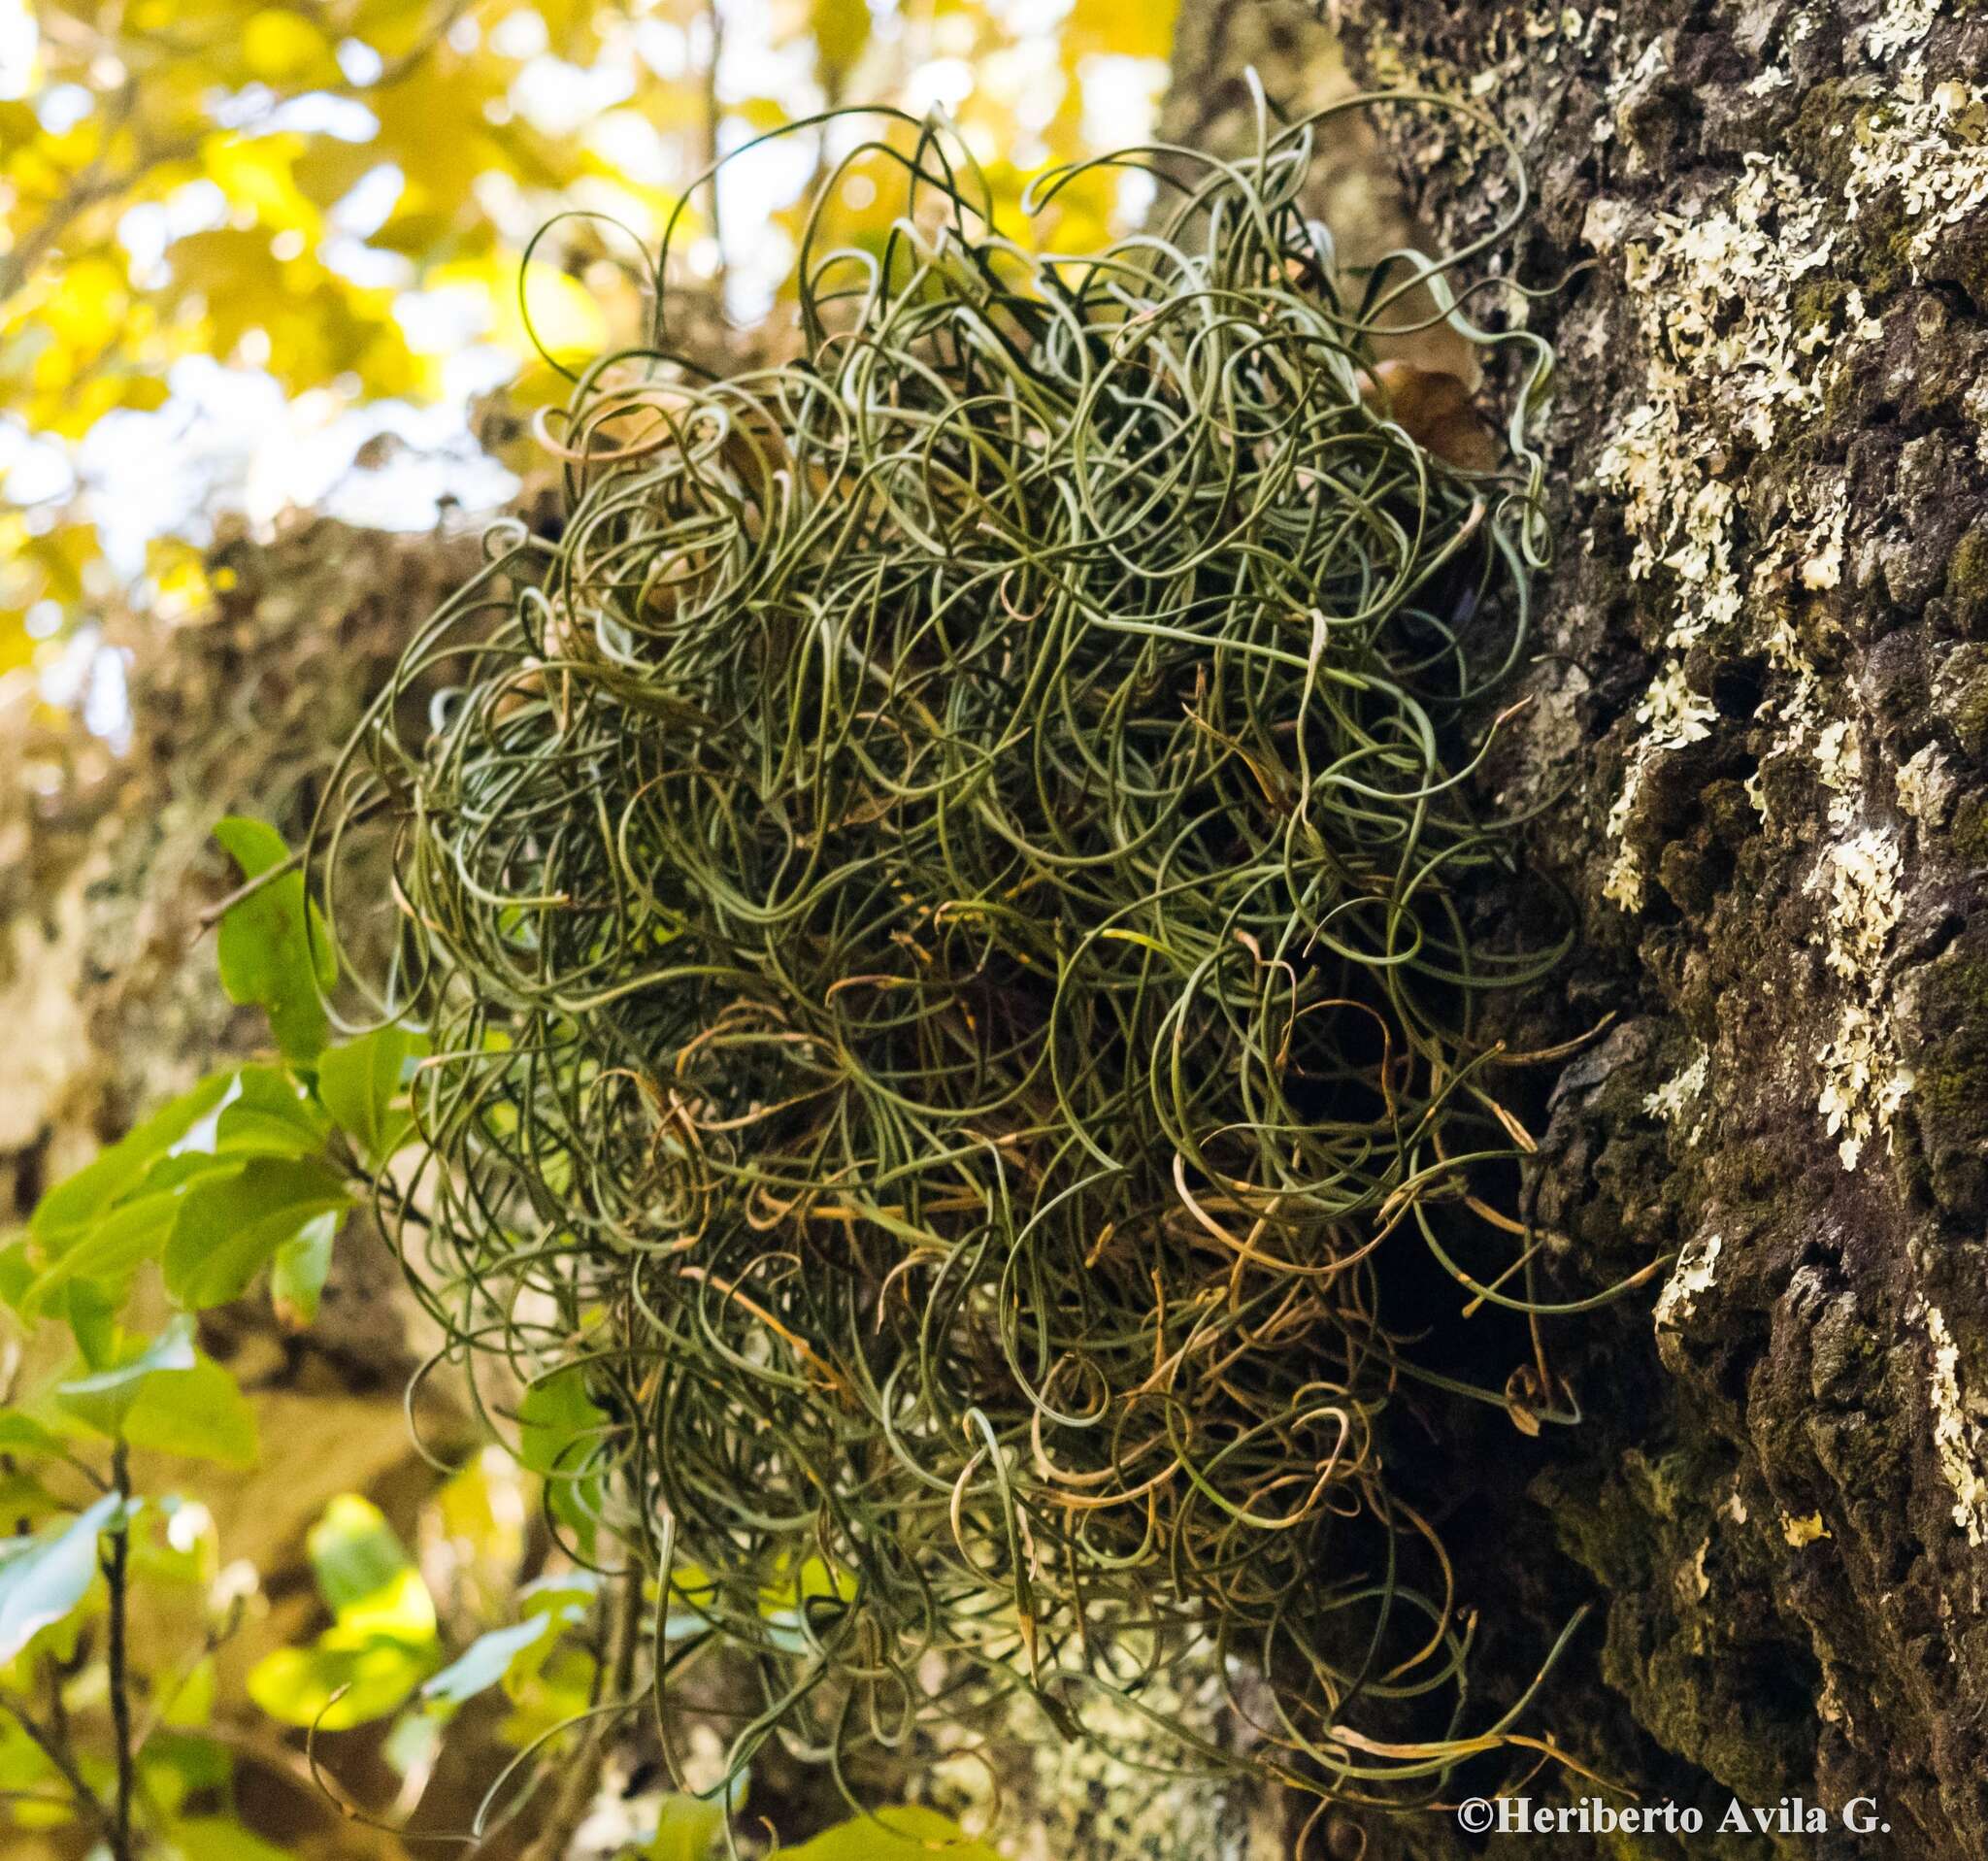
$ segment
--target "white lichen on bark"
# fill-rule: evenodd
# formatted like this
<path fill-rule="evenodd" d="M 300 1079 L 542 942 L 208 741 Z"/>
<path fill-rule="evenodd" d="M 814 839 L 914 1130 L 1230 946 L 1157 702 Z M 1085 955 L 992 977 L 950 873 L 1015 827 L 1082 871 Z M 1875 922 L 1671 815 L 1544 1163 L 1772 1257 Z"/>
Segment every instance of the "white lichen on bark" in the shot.
<path fill-rule="evenodd" d="M 1713 1287 L 1716 1263 L 1724 1246 L 1721 1234 L 1714 1232 L 1686 1245 L 1661 1293 L 1655 1309 L 1654 1318 L 1658 1331 L 1674 1328 L 1694 1312 L 1697 1298 Z"/>
<path fill-rule="evenodd" d="M 1956 1499 L 1951 1512 L 1955 1525 L 1966 1532 L 1971 1546 L 1978 1547 L 1988 1542 L 1988 1478 L 1983 1475 L 1983 1431 L 1971 1412 L 1959 1376 L 1959 1349 L 1938 1308 L 1927 1307 L 1923 1315 L 1934 1361 L 1929 1388 L 1934 1443 L 1940 1469 Z"/>
<path fill-rule="evenodd" d="M 1690 1110 L 1705 1093 L 1708 1077 L 1709 1055 L 1707 1048 L 1700 1043 L 1692 1061 L 1643 1098 L 1643 1109 L 1649 1115 L 1660 1117 L 1674 1128 L 1679 1127 Z M 1695 1147 L 1703 1134 L 1706 1121 L 1701 1114 L 1692 1124 L 1685 1136 L 1686 1147 Z"/>

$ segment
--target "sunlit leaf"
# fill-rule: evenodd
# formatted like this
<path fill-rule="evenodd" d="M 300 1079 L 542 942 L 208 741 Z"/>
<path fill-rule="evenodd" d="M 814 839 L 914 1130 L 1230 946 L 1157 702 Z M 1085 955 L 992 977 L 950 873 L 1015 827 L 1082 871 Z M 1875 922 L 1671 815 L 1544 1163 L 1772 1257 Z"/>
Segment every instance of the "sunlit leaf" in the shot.
<path fill-rule="evenodd" d="M 166 1690 L 160 1702 L 161 1723 L 176 1729 L 190 1730 L 205 1726 L 212 1718 L 217 1695 L 217 1678 L 215 1658 L 208 1654 L 196 1662 L 188 1672 Z"/>
<path fill-rule="evenodd" d="M 394 1636 L 411 1643 L 432 1640 L 437 1628 L 433 1601 L 400 1540 L 379 1509 L 357 1494 L 343 1494 L 334 1499 L 307 1537 L 307 1546 L 321 1595 L 343 1628 Z"/>
<path fill-rule="evenodd" d="M 331 1265 L 336 1238 L 343 1221 L 340 1213 L 333 1212 L 317 1216 L 278 1248 L 271 1262 L 270 1291 L 273 1310 L 285 1330 L 301 1330 L 313 1324 Z"/>
<path fill-rule="evenodd" d="M 238 1073 L 234 1091 L 218 1112 L 213 1149 L 217 1156 L 257 1154 L 295 1157 L 316 1156 L 322 1152 L 331 1126 L 286 1072 L 279 1068 L 249 1065 Z"/>
<path fill-rule="evenodd" d="M 870 39 L 871 12 L 865 0 L 811 0 L 810 17 L 817 54 L 824 66 L 839 74 L 850 71 Z"/>
<path fill-rule="evenodd" d="M 337 67 L 325 39 L 302 13 L 272 7 L 254 14 L 242 29 L 242 52 L 249 74 L 275 85 L 292 85 L 306 82 L 319 83 L 337 80 Z"/>
<path fill-rule="evenodd" d="M 114 1303 L 119 1301 L 136 1267 L 163 1253 L 186 1195 L 196 1181 L 228 1168 L 209 1153 L 167 1154 L 153 1161 L 135 1192 L 99 1215 L 92 1225 L 75 1231 L 49 1267 L 23 1290 L 17 1305 L 27 1316 L 48 1311 L 56 1294 L 74 1282 L 86 1281 L 99 1286 Z"/>
<path fill-rule="evenodd" d="M 798 1565 L 781 1571 L 759 1589 L 759 1612 L 768 1625 L 773 1644 L 790 1652 L 805 1652 L 811 1627 L 817 1631 L 841 1612 L 857 1596 L 856 1579 L 849 1573 L 833 1568 L 817 1555 L 810 1555 Z"/>
<path fill-rule="evenodd" d="M 713 1851 L 725 1820 L 725 1809 L 717 1802 L 675 1792 L 665 1795 L 659 1806 L 656 1833 L 639 1852 L 649 1861 L 705 1861 Z"/>
<path fill-rule="evenodd" d="M 212 1739 L 169 1729 L 156 1730 L 146 1740 L 139 1757 L 138 1777 L 148 1807 L 171 1816 L 195 1793 L 220 1788 L 228 1782 L 232 1767 L 227 1749 Z"/>
<path fill-rule="evenodd" d="M 407 1702 L 441 1658 L 434 1644 L 418 1645 L 354 1630 L 333 1629 L 309 1647 L 279 1649 L 256 1664 L 246 1679 L 249 1696 L 263 1711 L 284 1723 L 337 1732 L 389 1715 Z"/>
<path fill-rule="evenodd" d="M 382 1165 L 405 1139 L 413 1124 L 405 1100 L 414 1063 L 429 1052 L 427 1036 L 395 1024 L 382 1027 L 350 1042 L 327 1048 L 318 1058 L 317 1092 L 328 1113 L 350 1137 L 370 1167 Z"/>
<path fill-rule="evenodd" d="M 203 164 L 210 179 L 271 233 L 292 231 L 314 241 L 323 230 L 319 208 L 299 187 L 292 174 L 307 146 L 302 135 L 291 133 L 250 139 L 233 135 L 212 136 L 203 149 Z"/>
<path fill-rule="evenodd" d="M 337 980 L 336 961 L 323 922 L 307 899 L 302 873 L 285 872 L 232 907 L 221 918 L 218 933 L 218 958 L 222 983 L 232 1001 L 264 1007 L 280 1048 L 290 1058 L 309 1061 L 323 1047 L 328 1021 L 321 997 Z M 288 855 L 281 836 L 264 823 L 233 816 L 218 823 L 215 835 L 236 862 L 245 880 L 252 880 L 282 865 Z"/>
<path fill-rule="evenodd" d="M 600 1477 L 588 1469 L 598 1435 L 608 1417 L 587 1396 L 582 1374 L 570 1366 L 537 1381 L 527 1391 L 519 1407 L 519 1457 L 524 1466 L 547 1479 L 547 1503 L 558 1517 L 589 1542 L 601 1495 Z"/>
<path fill-rule="evenodd" d="M 291 1861 L 291 1851 L 278 1846 L 257 1836 L 230 1818 L 212 1816 L 182 1819 L 172 1825 L 169 1838 L 185 1861 Z"/>
<path fill-rule="evenodd" d="M 69 1325 L 88 1371 L 101 1372 L 115 1368 L 119 1360 L 121 1337 L 114 1306 L 102 1290 L 90 1281 L 77 1280 L 66 1286 L 63 1304 Z"/>
<path fill-rule="evenodd" d="M 535 261 L 521 273 L 514 261 L 495 255 L 487 265 L 457 263 L 439 267 L 431 276 L 431 288 L 462 291 L 470 303 L 487 306 L 487 339 L 512 351 L 522 361 L 543 351 L 556 357 L 593 354 L 607 341 L 607 321 L 599 304 L 586 287 L 551 265 Z"/>
<path fill-rule="evenodd" d="M 123 1436 L 131 1445 L 183 1457 L 210 1460 L 228 1467 L 247 1469 L 257 1464 L 259 1449 L 254 1409 L 230 1374 L 206 1355 L 197 1353 L 191 1367 L 153 1374 L 146 1382 L 123 1423 Z"/>
<path fill-rule="evenodd" d="M 280 1249 L 322 1214 L 340 1214 L 351 1206 L 351 1195 L 331 1168 L 309 1157 L 251 1157 L 238 1169 L 204 1176 L 182 1199 L 165 1251 L 165 1290 L 191 1312 L 238 1299 Z"/>
<path fill-rule="evenodd" d="M 94 1368 L 90 1374 L 57 1383 L 54 1393 L 56 1404 L 65 1412 L 106 1436 L 118 1436 L 149 1379 L 159 1375 L 189 1372 L 196 1361 L 192 1320 L 183 1314 L 176 1316 L 155 1339 L 133 1339 L 114 1362 Z"/>
<path fill-rule="evenodd" d="M 182 1199 L 163 1258 L 166 1286 L 175 1301 L 192 1310 L 236 1300 L 283 1245 L 296 1239 L 314 1221 L 324 1214 L 342 1214 L 352 1203 L 343 1180 L 326 1165 L 314 1159 L 251 1155 L 235 1170 L 204 1176 Z"/>
<path fill-rule="evenodd" d="M 50 1253 L 58 1252 L 118 1198 L 134 1186 L 149 1168 L 216 1106 L 232 1084 L 233 1073 L 218 1073 L 204 1080 L 190 1091 L 169 1102 L 123 1138 L 101 1152 L 91 1163 L 44 1195 L 30 1219 L 31 1230 Z"/>
<path fill-rule="evenodd" d="M 591 1706 L 597 1665 L 589 1651 L 568 1640 L 545 1645 L 551 1649 L 547 1659 L 514 1690 L 514 1710 L 504 1721 L 500 1736 L 519 1748 L 545 1736 L 555 1734 Z"/>
<path fill-rule="evenodd" d="M 836 1826 L 797 1847 L 779 1849 L 768 1861 L 1000 1861 L 995 1848 L 968 1838 L 958 1825 L 937 1811 L 918 1806 L 903 1806 Z"/>
<path fill-rule="evenodd" d="M 59 1453 L 64 1450 L 60 1438 L 43 1424 L 15 1408 L 0 1408 L 0 1453 L 16 1456 L 37 1456 Z"/>
<path fill-rule="evenodd" d="M 36 1278 L 35 1261 L 27 1237 L 21 1236 L 0 1246 L 0 1301 L 18 1311 L 24 1296 Z"/>
<path fill-rule="evenodd" d="M 107 1494 L 64 1525 L 30 1538 L 0 1542 L 0 1667 L 13 1660 L 38 1633 L 68 1615 L 83 1600 L 96 1575 L 98 1536 L 121 1520 L 123 1504 L 116 1494 Z"/>
<path fill-rule="evenodd" d="M 579 1621 L 589 1612 L 601 1593 L 602 1581 L 597 1573 L 581 1569 L 573 1569 L 536 1579 L 517 1591 L 519 1608 L 525 1614 L 547 1614 L 568 1623 Z"/>
<path fill-rule="evenodd" d="M 553 1615 L 540 1615 L 480 1636 L 459 1658 L 423 1684 L 421 1698 L 439 1708 L 453 1708 L 506 1678 L 519 1659 L 533 1650 L 557 1625 Z"/>

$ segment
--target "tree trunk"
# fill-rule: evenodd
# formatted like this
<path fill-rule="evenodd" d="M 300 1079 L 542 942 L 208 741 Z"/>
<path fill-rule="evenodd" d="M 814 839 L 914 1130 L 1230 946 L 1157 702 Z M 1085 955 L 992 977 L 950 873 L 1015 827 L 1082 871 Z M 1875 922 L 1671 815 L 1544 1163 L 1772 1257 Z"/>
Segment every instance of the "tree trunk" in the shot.
<path fill-rule="evenodd" d="M 1508 1691 L 1574 1604 L 1601 1608 L 1542 1698 L 1537 1723 L 1605 1774 L 1707 1812 L 1705 1836 L 1638 1838 L 1640 1853 L 1988 1856 L 1988 16 L 1920 0 L 1835 9 L 1654 0 L 1554 12 L 1493 0 L 1350 0 L 1337 22 L 1355 78 L 1471 101 L 1518 139 L 1539 196 L 1518 271 L 1533 285 L 1586 268 L 1521 315 L 1557 346 L 1560 366 L 1541 442 L 1551 466 L 1558 562 L 1542 587 L 1531 708 L 1490 780 L 1509 804 L 1568 791 L 1531 834 L 1533 858 L 1578 899 L 1585 930 L 1574 967 L 1514 1014 L 1514 1042 L 1566 1037 L 1616 1015 L 1553 1087 L 1533 1191 L 1564 1288 L 1592 1288 L 1669 1256 L 1667 1280 L 1550 1336 L 1588 1413 L 1580 1429 L 1447 1459 L 1433 1474 L 1470 1523 L 1463 1589 L 1482 1611 L 1481 1685 Z M 1184 142 L 1237 137 L 1253 62 L 1276 99 L 1309 103 L 1342 53 L 1299 6 L 1186 0 L 1169 128 Z M 1496 148 L 1434 111 L 1375 113 L 1411 208 L 1445 246 L 1482 228 L 1501 207 Z M 1732 1798 L 1768 1808 L 1795 1795 L 1829 1813 L 1831 1836 L 1765 1841 L 1714 1833 Z M 1435 1818 L 1372 1828 L 1369 1854 L 1541 1851 L 1541 1837 L 1467 1844 Z M 1549 1835 L 1553 1855 L 1621 1854 L 1618 1837 Z M 1890 1828 L 1859 1840 L 1840 1821 L 1860 1796 Z M 1588 1785 L 1539 1778 L 1531 1796 L 1578 1797 Z"/>

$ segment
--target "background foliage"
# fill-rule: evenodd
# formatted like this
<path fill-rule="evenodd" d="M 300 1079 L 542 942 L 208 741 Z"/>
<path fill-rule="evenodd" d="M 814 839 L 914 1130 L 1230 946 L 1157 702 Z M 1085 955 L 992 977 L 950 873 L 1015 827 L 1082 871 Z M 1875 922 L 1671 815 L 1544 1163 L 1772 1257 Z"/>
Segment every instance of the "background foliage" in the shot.
<path fill-rule="evenodd" d="M 367 515 L 419 521 L 444 484 L 486 491 L 492 480 L 466 464 L 469 398 L 507 381 L 526 401 L 549 389 L 549 371 L 522 369 L 531 352 L 518 306 L 520 257 L 552 212 L 585 207 L 650 240 L 710 156 L 822 105 L 858 99 L 947 108 L 1004 193 L 1042 164 L 1142 134 L 1163 80 L 1173 7 L 1092 0 L 677 0 L 604 6 L 481 0 L 118 0 L 71 6 L 0 0 L 0 464 L 10 507 L 0 516 L 0 670 L 28 665 L 81 617 L 124 597 L 169 620 L 197 611 L 207 592 L 197 549 L 208 515 L 233 503 L 266 518 L 286 497 L 324 498 L 368 432 L 389 432 L 456 466 L 354 492 Z M 749 161 L 693 199 L 683 265 L 747 322 L 763 313 L 787 266 L 789 216 L 811 178 L 807 149 Z M 595 220 L 568 219 L 523 279 L 533 322 L 551 349 L 592 349 L 634 315 L 633 244 Z M 1097 218 L 1137 206 L 1093 191 L 1064 209 Z M 868 199 L 845 199 L 839 235 L 862 237 Z"/>

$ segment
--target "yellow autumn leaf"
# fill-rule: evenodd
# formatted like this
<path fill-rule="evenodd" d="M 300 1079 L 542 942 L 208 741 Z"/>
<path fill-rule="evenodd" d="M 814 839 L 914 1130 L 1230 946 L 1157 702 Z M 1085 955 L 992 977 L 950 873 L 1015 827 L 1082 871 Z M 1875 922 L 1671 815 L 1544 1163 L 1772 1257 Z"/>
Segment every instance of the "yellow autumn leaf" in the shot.
<path fill-rule="evenodd" d="M 91 359 L 116 336 L 120 326 L 128 292 L 124 268 L 109 256 L 92 255 L 78 258 L 63 270 L 54 292 L 42 311 L 42 325 L 69 354 L 65 359 L 72 369 L 80 362 Z"/>
<path fill-rule="evenodd" d="M 431 288 L 475 294 L 466 305 L 480 312 L 485 339 L 526 359 L 543 351 L 561 357 L 597 352 L 607 342 L 607 321 L 599 303 L 585 287 L 550 264 L 535 261 L 525 270 L 520 305 L 519 268 L 514 260 L 500 252 L 486 262 L 446 264 L 430 274 Z"/>
<path fill-rule="evenodd" d="M 811 23 L 819 60 L 827 70 L 841 75 L 851 69 L 869 42 L 871 15 L 866 0 L 812 0 Z"/>
<path fill-rule="evenodd" d="M 250 211 L 258 222 L 273 233 L 293 230 L 313 240 L 322 231 L 322 218 L 316 205 L 298 187 L 293 172 L 306 148 L 305 138 L 293 132 L 250 139 L 230 135 L 211 136 L 203 144 L 201 157 L 206 174 L 230 201 Z"/>
<path fill-rule="evenodd" d="M 33 662 L 37 643 L 26 631 L 24 611 L 13 608 L 0 608 L 0 676 L 24 667 Z"/>
<path fill-rule="evenodd" d="M 337 76 L 337 65 L 327 42 L 312 24 L 297 13 L 270 7 L 253 15 L 243 27 L 241 43 L 244 60 L 251 75 L 272 85 L 287 86 L 309 82 L 326 82 Z"/>
<path fill-rule="evenodd" d="M 351 17 L 351 34 L 388 59 L 399 59 L 417 48 L 434 27 L 443 9 L 441 0 L 362 0 Z"/>

